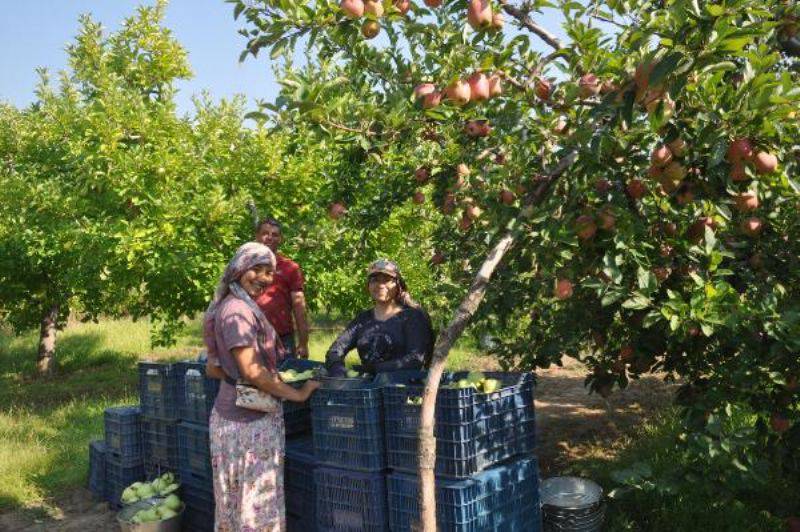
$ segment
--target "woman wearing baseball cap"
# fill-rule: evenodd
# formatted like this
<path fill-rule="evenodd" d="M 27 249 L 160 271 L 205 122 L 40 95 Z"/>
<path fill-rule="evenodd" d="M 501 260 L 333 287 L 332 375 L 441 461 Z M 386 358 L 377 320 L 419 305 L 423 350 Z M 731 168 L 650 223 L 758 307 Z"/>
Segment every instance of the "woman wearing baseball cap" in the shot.
<path fill-rule="evenodd" d="M 369 372 L 380 372 L 404 369 L 421 369 L 432 353 L 433 345 L 433 330 L 427 313 L 411 298 L 404 280 L 396 263 L 387 259 L 380 259 L 370 265 L 367 272 L 367 288 L 374 303 L 373 307 L 360 313 L 333 342 L 326 355 L 326 365 L 331 376 L 342 376 L 345 372 L 344 358 L 351 349 L 357 349 L 363 368 Z"/>

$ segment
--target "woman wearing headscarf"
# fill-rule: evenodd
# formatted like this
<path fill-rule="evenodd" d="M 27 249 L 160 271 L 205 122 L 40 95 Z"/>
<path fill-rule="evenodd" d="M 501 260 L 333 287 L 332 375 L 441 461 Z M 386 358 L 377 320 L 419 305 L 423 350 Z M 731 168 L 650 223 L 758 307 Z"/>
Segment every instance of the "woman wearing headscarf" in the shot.
<path fill-rule="evenodd" d="M 410 296 L 405 282 L 396 263 L 387 259 L 380 259 L 370 265 L 367 272 L 367 289 L 374 303 L 373 307 L 360 313 L 337 338 L 326 353 L 326 364 L 331 375 L 340 376 L 345 373 L 344 358 L 351 349 L 356 348 L 363 367 L 368 372 L 382 372 L 403 369 L 421 369 L 427 362 L 433 349 L 433 331 L 429 317 Z"/>
<path fill-rule="evenodd" d="M 298 390 L 282 382 L 277 374 L 276 332 L 253 300 L 271 283 L 275 265 L 275 256 L 269 248 L 259 243 L 247 243 L 239 248 L 223 274 L 204 318 L 204 338 L 207 348 L 209 373 L 224 376 L 209 421 L 210 446 L 216 507 L 215 530 L 220 532 L 257 531 L 285 531 L 285 517 L 283 479 L 284 431 L 281 399 L 303 402 L 320 384 L 311 380 Z M 236 406 L 236 383 L 239 378 L 271 396 L 269 413 Z"/>

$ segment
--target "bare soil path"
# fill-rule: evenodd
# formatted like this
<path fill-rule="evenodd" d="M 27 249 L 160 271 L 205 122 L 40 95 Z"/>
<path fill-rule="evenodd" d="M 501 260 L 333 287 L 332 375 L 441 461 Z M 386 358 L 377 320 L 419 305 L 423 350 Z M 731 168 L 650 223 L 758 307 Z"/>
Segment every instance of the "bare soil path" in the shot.
<path fill-rule="evenodd" d="M 615 451 L 615 443 L 638 426 L 645 419 L 670 402 L 673 386 L 665 384 L 655 375 L 632 382 L 627 390 L 615 393 L 607 400 L 595 395 L 589 395 L 583 385 L 586 373 L 582 365 L 572 359 L 564 359 L 563 367 L 554 366 L 537 374 L 536 402 L 539 454 L 543 477 L 555 475 L 574 459 L 589 456 L 611 456 Z M 110 531 L 117 530 L 115 514 L 108 510 L 106 503 L 93 502 L 88 490 L 81 488 L 64 497 L 49 502 L 49 515 L 41 518 L 41 512 L 17 511 L 0 515 L 0 531 L 48 532 L 52 531 L 71 532 Z"/>

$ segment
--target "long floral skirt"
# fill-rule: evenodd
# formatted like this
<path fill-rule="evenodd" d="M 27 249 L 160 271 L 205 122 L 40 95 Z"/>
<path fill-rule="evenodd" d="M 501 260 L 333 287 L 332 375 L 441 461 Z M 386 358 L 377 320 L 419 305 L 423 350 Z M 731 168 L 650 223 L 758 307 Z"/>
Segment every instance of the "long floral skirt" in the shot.
<path fill-rule="evenodd" d="M 210 452 L 213 471 L 214 496 L 216 504 L 215 531 L 220 532 L 284 532 L 286 528 L 284 492 L 284 454 L 285 436 L 282 412 L 267 414 L 261 419 L 247 423 L 227 420 L 221 417 L 213 409 L 209 422 Z"/>

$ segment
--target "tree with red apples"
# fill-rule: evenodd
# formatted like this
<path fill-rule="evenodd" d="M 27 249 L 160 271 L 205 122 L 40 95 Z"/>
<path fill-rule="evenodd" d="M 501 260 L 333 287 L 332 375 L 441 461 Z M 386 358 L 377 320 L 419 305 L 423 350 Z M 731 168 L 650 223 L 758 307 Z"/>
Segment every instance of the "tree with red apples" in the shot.
<path fill-rule="evenodd" d="M 493 352 L 507 368 L 545 368 L 566 354 L 580 359 L 592 369 L 586 385 L 604 396 L 648 372 L 659 371 L 684 381 L 681 395 L 690 449 L 726 456 L 739 470 L 753 471 L 757 456 L 786 457 L 800 436 L 797 390 L 789 391 L 786 384 L 800 373 L 800 268 L 798 152 L 800 89 L 797 58 L 800 44 L 790 22 L 797 19 L 799 9 L 779 1 L 595 3 L 558 2 L 568 42 L 538 23 L 539 3 L 479 0 L 411 4 L 406 12 L 386 3 L 386 42 L 365 42 L 351 7 L 323 2 L 298 10 L 267 4 L 255 6 L 231 0 L 249 25 L 249 54 L 268 47 L 276 58 L 285 50 L 310 45 L 319 59 L 301 69 L 285 66 L 282 97 L 268 108 L 280 124 L 314 127 L 320 138 L 363 153 L 354 186 L 380 181 L 386 197 L 397 203 L 421 199 L 434 210 L 438 227 L 433 237 L 436 271 L 462 283 L 463 300 L 438 338 L 423 401 L 420 449 L 422 529 L 435 530 L 435 511 L 432 443 L 435 397 L 447 352 L 469 322 L 498 339 Z M 745 445 L 731 446 L 732 436 L 719 426 L 733 411 L 750 413 L 752 436 Z M 339 221 L 367 228 L 370 219 L 347 215 Z"/>

